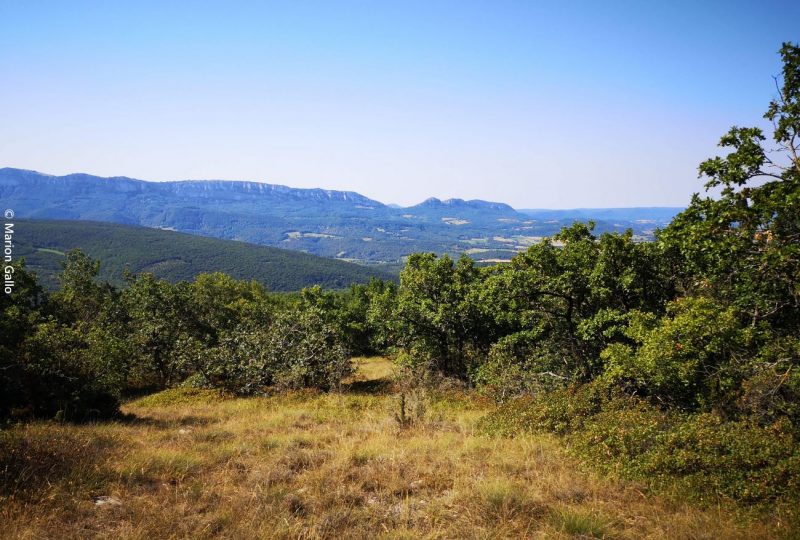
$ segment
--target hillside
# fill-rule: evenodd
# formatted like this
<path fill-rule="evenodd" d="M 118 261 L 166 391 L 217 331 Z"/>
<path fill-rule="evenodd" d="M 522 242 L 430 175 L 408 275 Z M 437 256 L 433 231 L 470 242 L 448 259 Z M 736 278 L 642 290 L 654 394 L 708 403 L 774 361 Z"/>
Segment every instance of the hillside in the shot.
<path fill-rule="evenodd" d="M 353 192 L 295 188 L 257 182 L 205 181 L 149 182 L 124 177 L 104 178 L 83 174 L 55 176 L 20 169 L 0 168 L 0 199 L 21 218 L 101 221 L 175 230 L 199 235 L 304 251 L 317 255 L 351 261 L 399 263 L 411 252 L 429 252 L 472 255 L 476 260 L 506 259 L 576 220 L 596 219 L 598 232 L 632 229 L 641 239 L 651 238 L 654 228 L 666 222 L 662 219 L 626 219 L 618 213 L 605 215 L 601 210 L 560 211 L 532 216 L 513 209 L 507 204 L 475 200 L 431 198 L 417 205 L 405 208 L 389 206 Z"/>
<path fill-rule="evenodd" d="M 371 278 L 391 279 L 393 275 L 382 270 L 293 251 L 227 240 L 195 236 L 172 231 L 98 222 L 52 220 L 21 220 L 16 222 L 14 240 L 16 245 L 14 253 L 15 257 L 25 257 L 28 266 L 35 270 L 46 287 L 56 288 L 55 274 L 60 271 L 64 252 L 77 247 L 92 257 L 101 260 L 101 278 L 118 285 L 122 283 L 125 267 L 134 273 L 148 272 L 172 282 L 191 279 L 199 273 L 220 271 L 239 279 L 255 279 L 274 291 L 290 291 L 317 284 L 327 288 L 342 288 L 354 283 L 365 283 Z"/>

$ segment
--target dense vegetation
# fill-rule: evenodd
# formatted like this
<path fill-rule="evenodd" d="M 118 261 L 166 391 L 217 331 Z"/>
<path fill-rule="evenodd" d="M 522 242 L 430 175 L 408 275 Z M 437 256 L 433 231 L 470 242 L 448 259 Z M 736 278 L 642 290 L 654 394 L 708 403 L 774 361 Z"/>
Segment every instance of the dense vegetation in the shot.
<path fill-rule="evenodd" d="M 759 129 L 734 127 L 720 142 L 731 153 L 705 161 L 699 170 L 718 195 L 697 196 L 651 243 L 636 243 L 631 232 L 595 235 L 591 224 L 574 224 L 502 265 L 483 268 L 470 259 L 418 253 L 409 258 L 398 285 L 377 280 L 337 294 L 312 287 L 293 297 L 275 297 L 258 285 L 219 274 L 201 275 L 191 283 L 170 284 L 147 274 L 133 276 L 124 291 L 97 282 L 98 265 L 79 252 L 69 253 L 58 292 L 44 296 L 32 275 L 19 265 L 15 292 L 2 303 L 2 414 L 56 415 L 78 419 L 114 412 L 123 392 L 180 385 L 216 387 L 235 394 L 264 394 L 275 388 L 336 388 L 349 371 L 348 355 L 377 351 L 395 353 L 398 362 L 421 380 L 434 374 L 476 388 L 503 405 L 482 423 L 489 434 L 544 430 L 564 435 L 571 449 L 601 467 L 660 486 L 679 486 L 691 493 L 757 503 L 790 503 L 800 498 L 800 187 L 800 48 L 786 43 L 781 50 L 784 66 L 780 92 L 764 116 L 775 124 L 772 146 Z"/>
<path fill-rule="evenodd" d="M 171 282 L 191 280 L 201 273 L 221 272 L 238 279 L 255 280 L 272 291 L 297 291 L 304 287 L 319 285 L 325 288 L 343 289 L 354 283 L 367 283 L 371 278 L 392 279 L 393 272 L 315 256 L 286 249 L 280 249 L 233 241 L 202 237 L 164 230 L 97 222 L 49 220 L 21 220 L 16 223 L 14 256 L 25 257 L 28 268 L 35 271 L 41 284 L 48 290 L 55 290 L 58 286 L 57 276 L 66 252 L 78 248 L 91 257 L 102 262 L 99 278 L 116 286 L 124 286 L 126 270 L 135 273 L 148 273 Z"/>

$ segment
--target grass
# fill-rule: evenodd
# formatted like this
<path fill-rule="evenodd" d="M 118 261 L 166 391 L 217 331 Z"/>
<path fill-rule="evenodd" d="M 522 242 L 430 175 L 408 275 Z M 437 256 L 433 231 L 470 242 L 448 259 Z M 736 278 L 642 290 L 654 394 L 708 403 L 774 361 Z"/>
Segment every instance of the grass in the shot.
<path fill-rule="evenodd" d="M 552 513 L 552 522 L 556 529 L 574 537 L 589 538 L 606 538 L 609 534 L 609 523 L 607 519 L 592 513 L 567 509 Z"/>
<path fill-rule="evenodd" d="M 465 391 L 429 395 L 425 419 L 402 430 L 395 419 L 396 396 L 389 380 L 394 368 L 386 359 L 356 359 L 357 372 L 339 393 L 300 392 L 264 398 L 232 399 L 192 389 L 170 390 L 125 405 L 126 421 L 86 425 L 28 424 L 0 433 L 0 529 L 4 538 L 471 538 L 773 538 L 792 534 L 776 522 L 738 519 L 725 509 L 702 508 L 646 494 L 639 485 L 604 479 L 587 472 L 564 454 L 556 439 L 539 435 L 488 438 L 475 427 L 492 406 Z M 111 497 L 120 504 L 95 504 L 100 496 Z"/>

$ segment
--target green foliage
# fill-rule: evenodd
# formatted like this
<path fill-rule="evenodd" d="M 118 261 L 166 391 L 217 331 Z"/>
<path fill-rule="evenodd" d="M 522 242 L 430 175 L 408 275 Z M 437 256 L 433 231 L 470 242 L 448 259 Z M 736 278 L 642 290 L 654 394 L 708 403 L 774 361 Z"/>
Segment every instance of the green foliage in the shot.
<path fill-rule="evenodd" d="M 44 295 L 36 280 L 36 276 L 27 269 L 24 260 L 12 262 L 15 285 L 11 294 L 0 294 L 0 386 L 3 390 L 0 394 L 0 418 L 9 415 L 14 407 L 18 407 L 24 403 L 26 394 L 25 383 L 26 377 L 20 354 L 21 345 L 30 337 L 39 322 L 43 319 L 42 311 L 44 300 Z"/>
<path fill-rule="evenodd" d="M 112 298 L 111 289 L 95 284 L 97 266 L 78 251 L 69 254 L 61 275 L 62 290 L 48 301 L 37 284 L 35 276 L 27 272 L 23 263 L 15 265 L 16 286 L 13 293 L 1 297 L 3 331 L 0 340 L 0 350 L 3 354 L 1 377 L 4 391 L 0 404 L 0 416 L 39 416 L 78 420 L 108 416 L 116 412 L 129 357 L 128 345 L 115 334 L 108 319 Z"/>
<path fill-rule="evenodd" d="M 3 397 L 0 401 L 0 417 L 56 417 L 70 421 L 114 415 L 123 394 L 172 387 L 191 379 L 194 385 L 214 387 L 240 394 L 258 393 L 270 387 L 331 389 L 337 387 L 350 370 L 349 349 L 356 341 L 352 327 L 357 324 L 369 343 L 371 328 L 366 320 L 372 296 L 392 289 L 377 283 L 355 290 L 357 310 L 351 296 L 311 288 L 294 297 L 275 297 L 254 281 L 239 281 L 220 273 L 200 275 L 194 282 L 173 284 L 149 274 L 128 277 L 128 286 L 121 292 L 97 281 L 100 266 L 78 250 L 68 253 L 60 279 L 62 287 L 48 298 L 37 285 L 35 276 L 27 272 L 23 264 L 16 264 L 17 289 L 1 298 L 3 333 L 1 337 Z"/>
<path fill-rule="evenodd" d="M 557 433 L 561 435 L 580 430 L 587 419 L 601 411 L 604 404 L 609 401 L 609 392 L 601 385 L 596 383 L 577 386 L 571 386 L 547 393 L 539 394 L 534 397 L 524 396 L 505 402 L 494 412 L 481 419 L 481 429 L 488 433 L 507 435 L 536 431 Z"/>
<path fill-rule="evenodd" d="M 610 346 L 600 354 L 606 365 L 604 379 L 658 399 L 662 403 L 689 407 L 720 402 L 741 384 L 741 371 L 738 367 L 738 357 L 746 348 L 750 331 L 741 327 L 734 308 L 726 308 L 705 297 L 686 297 L 669 304 L 667 315 L 659 319 L 650 314 L 635 312 L 626 333 L 635 345 L 618 343 Z"/>
<path fill-rule="evenodd" d="M 478 354 L 489 347 L 492 327 L 486 319 L 478 303 L 475 293 L 480 282 L 481 271 L 470 258 L 464 257 L 455 262 L 446 255 L 440 258 L 432 254 L 415 254 L 410 256 L 400 278 L 401 282 L 398 292 L 395 312 L 396 334 L 398 345 L 405 349 L 413 363 L 447 375 L 465 378 L 474 365 Z"/>
<path fill-rule="evenodd" d="M 295 291 L 317 284 L 326 288 L 343 289 L 355 283 L 367 283 L 371 279 L 396 279 L 397 270 L 386 270 L 381 266 L 364 266 L 344 261 L 330 259 L 296 251 L 230 240 L 185 234 L 173 231 L 117 224 L 82 221 L 38 220 L 20 220 L 15 233 L 16 253 L 27 258 L 30 267 L 36 270 L 41 284 L 52 292 L 60 286 L 57 277 L 65 253 L 79 247 L 89 256 L 101 262 L 100 278 L 118 287 L 124 286 L 126 270 L 135 274 L 148 273 L 172 283 L 194 280 L 199 274 L 221 272 L 239 280 L 255 280 L 271 291 Z M 239 240 L 242 236 L 225 236 Z"/>
<path fill-rule="evenodd" d="M 340 333 L 335 324 L 328 320 L 324 311 L 317 307 L 310 307 L 286 312 L 276 320 L 269 333 L 270 348 L 267 363 L 276 367 L 273 379 L 278 385 L 287 388 L 306 388 L 313 387 L 327 390 L 338 386 L 342 379 L 350 374 L 351 368 L 349 358 Z"/>
<path fill-rule="evenodd" d="M 135 370 L 132 374 L 133 384 L 140 387 L 167 387 L 178 381 L 184 373 L 183 357 L 184 345 L 190 341 L 188 294 L 186 285 L 171 286 L 168 282 L 156 279 L 150 274 L 143 274 L 131 280 L 129 287 L 123 292 L 121 300 L 124 310 L 125 321 L 128 331 L 127 337 L 136 356 L 134 363 Z"/>
<path fill-rule="evenodd" d="M 733 127 L 720 141 L 720 146 L 733 149 L 727 156 L 710 159 L 700 165 L 700 174 L 708 178 L 707 189 L 716 188 L 722 190 L 717 198 L 695 196 L 686 211 L 678 215 L 659 237 L 660 243 L 676 257 L 682 270 L 682 280 L 686 288 L 737 306 L 754 325 L 765 320 L 773 329 L 797 334 L 800 318 L 797 307 L 800 303 L 800 290 L 797 285 L 800 274 L 800 161 L 798 157 L 800 116 L 800 47 L 784 43 L 780 53 L 784 61 L 783 80 L 779 97 L 771 102 L 765 117 L 774 123 L 773 148 L 764 148 L 765 137 L 760 129 Z"/>
<path fill-rule="evenodd" d="M 569 439 L 574 451 L 599 468 L 613 471 L 627 477 L 645 480 L 660 488 L 669 487 L 696 496 L 710 495 L 742 501 L 764 503 L 781 499 L 791 500 L 800 496 L 800 456 L 795 435 L 788 422 L 782 421 L 764 427 L 748 420 L 726 421 L 714 413 L 690 415 L 665 414 L 639 401 L 609 407 L 584 424 L 582 431 L 571 434 Z"/>
<path fill-rule="evenodd" d="M 26 341 L 20 353 L 20 363 L 25 376 L 25 399 L 32 408 L 31 413 L 38 416 L 80 420 L 88 418 L 106 417 L 115 413 L 118 407 L 122 368 L 127 362 L 127 351 L 124 344 L 116 340 L 101 329 L 96 328 L 86 333 L 53 321 L 40 323 Z"/>
<path fill-rule="evenodd" d="M 648 247 L 627 246 L 623 237 L 606 235 L 596 242 L 577 226 L 563 232 L 560 252 L 548 245 L 537 247 L 491 276 L 502 293 L 496 296 L 498 321 L 522 330 L 498 341 L 479 372 L 483 384 L 496 386 L 513 395 L 527 389 L 535 395 L 509 400 L 483 421 L 484 430 L 508 435 L 524 431 L 553 431 L 564 436 L 570 449 L 595 467 L 701 498 L 729 498 L 750 503 L 793 502 L 800 498 L 800 455 L 797 442 L 800 429 L 800 203 L 800 47 L 785 43 L 781 50 L 784 66 L 778 97 L 771 102 L 765 117 L 775 125 L 770 148 L 761 129 L 734 127 L 719 141 L 731 153 L 701 163 L 700 172 L 716 195 L 694 196 L 691 203 Z M 531 376 L 541 369 L 545 342 L 556 343 L 555 354 L 565 357 L 565 372 L 578 384 L 548 392 Z"/>
<path fill-rule="evenodd" d="M 628 313 L 636 309 L 659 312 L 671 293 L 670 281 L 664 276 L 659 257 L 651 245 L 634 243 L 631 234 L 604 234 L 598 239 L 592 235 L 591 226 L 576 224 L 554 238 L 554 243 L 544 242 L 515 257 L 509 265 L 499 268 L 488 277 L 481 293 L 482 304 L 492 311 L 496 321 L 511 335 L 521 331 L 528 344 L 524 349 L 518 349 L 517 362 L 521 371 L 540 374 L 534 387 L 540 386 L 543 376 L 551 383 L 557 381 L 587 381 L 597 375 L 603 367 L 599 360 L 599 352 L 610 343 L 624 339 Z"/>
<path fill-rule="evenodd" d="M 334 297 L 318 288 L 304 290 L 300 301 L 277 310 L 266 318 L 239 317 L 235 326 L 219 332 L 214 342 L 202 347 L 196 340 L 193 348 L 183 343 L 184 351 L 191 350 L 192 365 L 208 384 L 236 394 L 252 394 L 262 392 L 268 387 L 329 389 L 337 387 L 351 369 L 343 334 L 337 324 Z"/>
<path fill-rule="evenodd" d="M 742 413 L 756 419 L 763 424 L 771 423 L 783 417 L 787 418 L 796 426 L 800 426 L 800 338 L 793 336 L 785 336 L 777 337 L 768 332 L 762 337 L 763 345 L 759 348 L 757 356 L 751 359 L 746 368 L 746 377 L 743 381 L 737 404 Z"/>
<path fill-rule="evenodd" d="M 53 302 L 58 304 L 57 312 L 62 320 L 68 323 L 87 323 L 92 321 L 100 315 L 110 300 L 111 289 L 97 282 L 100 266 L 99 261 L 92 260 L 79 249 L 68 251 L 62 264 L 62 271 L 57 277 L 61 287 L 52 297 Z"/>
<path fill-rule="evenodd" d="M 495 389 L 491 392 L 502 398 L 524 391 L 540 391 L 562 386 L 571 381 L 588 381 L 603 371 L 599 354 L 609 343 L 627 340 L 625 334 L 629 313 L 635 310 L 662 311 L 673 290 L 654 245 L 634 243 L 631 233 L 593 236 L 591 225 L 574 224 L 555 237 L 514 257 L 508 265 L 481 269 L 465 258 L 454 263 L 449 257 L 436 258 L 433 254 L 413 255 L 403 270 L 394 314 L 396 341 L 416 364 Z"/>
<path fill-rule="evenodd" d="M 748 421 L 726 422 L 715 414 L 700 414 L 676 423 L 674 428 L 660 435 L 644 455 L 632 455 L 631 468 L 636 467 L 636 476 L 673 482 L 693 493 L 709 493 L 746 502 L 763 503 L 778 499 L 795 500 L 800 496 L 800 453 L 797 449 L 797 440 L 788 422 L 784 421 L 765 426 Z M 647 442 L 647 434 L 640 437 Z"/>
<path fill-rule="evenodd" d="M 511 401 L 483 419 L 481 426 L 486 433 L 508 435 L 529 432 L 554 432 L 564 436 L 570 452 L 600 470 L 627 478 L 643 481 L 658 489 L 665 489 L 698 499 L 734 499 L 742 502 L 766 504 L 796 500 L 800 495 L 800 455 L 796 433 L 786 419 L 762 426 L 751 419 L 728 421 L 713 413 L 690 414 L 661 410 L 640 399 L 618 395 L 612 396 L 595 385 L 584 385 L 576 389 L 556 391 L 537 399 L 521 398 Z"/>
<path fill-rule="evenodd" d="M 239 320 L 264 320 L 270 307 L 266 289 L 256 281 L 241 281 L 219 272 L 198 275 L 189 287 L 187 300 L 191 307 L 192 323 L 201 328 L 204 334 L 212 339 L 215 331 L 232 329 Z"/>
<path fill-rule="evenodd" d="M 395 304 L 396 296 L 396 285 L 392 282 L 373 279 L 366 285 L 355 284 L 337 298 L 337 314 L 338 324 L 343 333 L 345 342 L 351 354 L 357 356 L 366 356 L 386 353 L 393 344 L 392 312 Z"/>
<path fill-rule="evenodd" d="M 538 393 L 550 391 L 563 386 L 567 378 L 557 372 L 560 366 L 554 361 L 558 352 L 548 348 L 549 342 L 541 339 L 541 333 L 534 331 L 521 331 L 501 338 L 491 346 L 486 360 L 474 371 L 473 380 L 485 393 L 502 402 L 509 398 L 528 392 Z"/>

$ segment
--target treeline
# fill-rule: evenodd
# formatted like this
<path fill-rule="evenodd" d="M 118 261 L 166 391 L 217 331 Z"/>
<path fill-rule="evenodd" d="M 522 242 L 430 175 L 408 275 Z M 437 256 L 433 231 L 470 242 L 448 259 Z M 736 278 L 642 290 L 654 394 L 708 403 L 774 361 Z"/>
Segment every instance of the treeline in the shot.
<path fill-rule="evenodd" d="M 97 280 L 100 264 L 77 250 L 69 252 L 59 277 L 60 288 L 52 294 L 45 293 L 21 261 L 15 265 L 13 294 L 0 297 L 2 312 L 0 335 L 0 382 L 4 390 L 0 398 L 0 416 L 54 417 L 77 420 L 110 416 L 117 412 L 120 399 L 128 394 L 157 390 L 183 384 L 218 388 L 237 394 L 254 394 L 270 388 L 335 388 L 350 371 L 350 355 L 367 353 L 381 345 L 367 330 L 371 314 L 368 298 L 376 299 L 393 292 L 395 284 L 376 280 L 338 293 L 313 287 L 294 294 L 271 294 L 257 282 L 236 280 L 222 273 L 201 274 L 192 282 L 170 283 L 147 274 L 129 275 L 126 287 L 119 289 Z"/>

